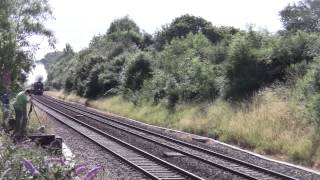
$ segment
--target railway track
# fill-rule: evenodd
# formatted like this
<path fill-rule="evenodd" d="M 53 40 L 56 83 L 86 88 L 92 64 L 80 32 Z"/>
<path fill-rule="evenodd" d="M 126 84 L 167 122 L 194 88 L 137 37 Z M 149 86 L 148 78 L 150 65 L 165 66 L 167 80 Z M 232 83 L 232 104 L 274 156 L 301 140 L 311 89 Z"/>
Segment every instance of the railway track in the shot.
<path fill-rule="evenodd" d="M 138 127 L 132 125 L 118 120 L 114 118 L 106 116 L 96 112 L 90 111 L 80 106 L 74 104 L 66 103 L 66 102 L 49 97 L 43 96 L 36 96 L 35 100 L 44 105 L 60 113 L 64 113 L 67 117 L 76 121 L 86 126 L 89 126 L 96 129 L 101 133 L 105 133 L 99 128 L 96 128 L 91 125 L 85 124 L 90 122 L 89 119 L 93 122 L 97 122 L 101 124 L 100 127 L 104 125 L 113 128 L 131 135 L 145 140 L 156 144 L 180 153 L 188 157 L 195 159 L 199 161 L 232 173 L 243 178 L 248 179 L 290 179 L 292 180 L 296 178 L 260 167 L 256 165 L 252 164 L 233 158 L 215 152 L 211 150 L 196 146 L 192 144 L 179 140 Z M 84 117 L 86 118 L 87 122 L 79 120 Z M 67 111 L 70 114 L 66 114 Z"/>
<path fill-rule="evenodd" d="M 152 179 L 159 180 L 183 180 L 188 179 L 203 180 L 202 178 L 195 175 L 178 167 L 160 159 L 147 152 L 133 146 L 129 144 L 90 125 L 80 121 L 75 118 L 56 108 L 47 104 L 42 104 L 67 118 L 62 120 L 57 118 L 57 120 L 66 125 L 87 138 L 105 150 L 109 152 L 122 160 L 138 170 L 144 174 L 148 177 Z M 36 100 L 41 103 L 44 102 Z"/>

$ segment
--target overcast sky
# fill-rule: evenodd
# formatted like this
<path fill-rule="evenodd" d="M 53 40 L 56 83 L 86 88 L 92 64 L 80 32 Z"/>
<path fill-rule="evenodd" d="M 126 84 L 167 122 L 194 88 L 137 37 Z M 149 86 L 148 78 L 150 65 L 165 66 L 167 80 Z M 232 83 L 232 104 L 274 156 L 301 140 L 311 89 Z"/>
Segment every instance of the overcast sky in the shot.
<path fill-rule="evenodd" d="M 278 12 L 285 7 L 288 3 L 296 2 L 299 0 L 111 0 L 50 0 L 55 19 L 47 22 L 47 26 L 54 31 L 57 38 L 57 50 L 62 50 L 66 43 L 70 43 L 76 52 L 86 47 L 94 35 L 105 33 L 113 20 L 127 15 L 137 23 L 140 28 L 152 34 L 163 25 L 171 22 L 174 18 L 187 13 L 193 15 L 202 17 L 216 25 L 232 26 L 245 29 L 248 24 L 254 24 L 259 27 L 265 28 L 272 32 L 274 32 L 282 28 Z M 46 53 L 54 50 L 48 48 L 45 40 L 40 40 L 41 46 L 36 56 L 38 59 L 43 57 Z"/>

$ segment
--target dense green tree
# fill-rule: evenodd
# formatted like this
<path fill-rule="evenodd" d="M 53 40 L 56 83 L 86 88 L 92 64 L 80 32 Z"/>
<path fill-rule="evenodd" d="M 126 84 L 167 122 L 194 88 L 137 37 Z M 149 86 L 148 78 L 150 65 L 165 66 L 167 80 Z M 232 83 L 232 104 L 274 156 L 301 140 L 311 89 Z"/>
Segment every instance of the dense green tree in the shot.
<path fill-rule="evenodd" d="M 247 34 L 243 35 L 239 34 L 235 37 L 230 45 L 228 64 L 226 67 L 227 72 L 226 77 L 228 79 L 227 88 L 225 93 L 227 98 L 237 99 L 247 97 L 257 90 L 263 85 L 268 82 L 267 79 L 267 70 L 268 64 L 271 60 L 269 58 L 272 52 L 264 50 L 269 48 L 267 46 L 263 48 L 262 44 L 264 38 L 262 34 L 257 33 L 250 30 Z"/>
<path fill-rule="evenodd" d="M 97 66 L 93 67 L 89 74 L 90 75 L 86 78 L 84 86 L 85 86 L 84 96 L 90 98 L 96 97 L 99 93 L 100 94 L 101 89 L 100 85 L 98 81 L 98 78 L 100 71 L 99 65 L 95 65 Z"/>
<path fill-rule="evenodd" d="M 47 68 L 52 64 L 54 64 L 63 59 L 61 56 L 63 55 L 63 52 L 55 51 L 57 52 L 51 52 L 46 54 L 44 58 L 39 61 Z"/>
<path fill-rule="evenodd" d="M 68 91 L 75 91 L 78 95 L 93 98 L 103 95 L 109 95 L 120 94 L 129 99 L 136 104 L 140 101 L 147 100 L 157 103 L 166 103 L 169 109 L 173 109 L 177 103 L 190 102 L 214 101 L 219 97 L 235 100 L 247 99 L 262 88 L 279 81 L 289 84 L 309 74 L 309 67 L 320 53 L 320 40 L 318 32 L 294 31 L 288 31 L 271 34 L 265 30 L 257 31 L 252 26 L 242 31 L 232 27 L 214 27 L 204 19 L 189 15 L 185 15 L 177 18 L 170 24 L 155 34 L 154 38 L 145 32 L 141 32 L 135 23 L 127 17 L 115 20 L 108 29 L 107 33 L 93 37 L 88 48 L 71 56 L 61 56 L 63 59 L 50 68 L 48 80 L 53 85 L 60 88 L 64 88 Z"/>
<path fill-rule="evenodd" d="M 120 32 L 127 32 L 132 31 L 138 33 L 140 32 L 140 30 L 136 23 L 127 16 L 124 17 L 119 19 L 118 19 L 112 22 L 108 30 L 107 34 L 109 35 L 113 33 Z"/>
<path fill-rule="evenodd" d="M 172 40 L 171 44 L 166 45 L 160 55 L 162 55 L 161 56 L 158 62 L 159 66 L 164 69 L 168 72 L 174 74 L 178 71 L 177 70 L 182 63 L 186 63 L 191 60 L 195 57 L 199 57 L 202 61 L 208 61 L 207 56 L 209 55 L 209 51 L 212 47 L 211 43 L 204 35 L 200 33 L 201 34 L 188 34 L 186 38 L 176 38 Z"/>
<path fill-rule="evenodd" d="M 318 127 L 320 127 L 320 73 L 320 57 L 319 54 L 309 66 L 307 66 L 305 75 L 297 80 L 293 90 L 294 97 L 298 100 L 298 102 L 306 106 L 307 110 L 306 115 L 311 119 L 313 123 L 317 124 Z"/>
<path fill-rule="evenodd" d="M 50 45 L 53 46 L 55 42 L 52 31 L 48 30 L 44 25 L 44 21 L 53 16 L 47 0 L 1 0 L 0 3 L 0 79 L 0 84 L 3 85 L 4 81 L 15 81 L 19 76 L 21 70 L 28 72 L 32 64 L 33 55 L 36 45 L 30 43 L 30 37 L 35 35 L 47 37 Z"/>
<path fill-rule="evenodd" d="M 166 73 L 171 75 L 165 80 L 168 82 L 175 82 L 175 90 L 172 91 L 175 96 L 178 92 L 178 96 L 181 101 L 202 100 L 213 100 L 219 94 L 217 86 L 217 79 L 219 72 L 218 64 L 213 64 L 209 59 L 210 51 L 213 47 L 212 43 L 201 33 L 195 35 L 191 34 L 187 35 L 187 37 L 182 39 L 175 39 L 171 41 L 171 44 L 166 45 L 161 53 L 159 62 L 157 62 L 160 69 L 161 69 Z M 159 87 L 158 94 L 163 90 L 161 89 L 166 89 L 165 94 L 170 94 L 171 90 L 167 88 Z M 154 83 L 158 83 L 157 81 Z"/>
<path fill-rule="evenodd" d="M 302 63 L 303 64 L 307 64 L 311 62 L 316 55 L 317 57 L 318 49 L 320 44 L 316 44 L 319 40 L 318 35 L 314 33 L 309 33 L 301 31 L 297 31 L 297 32 L 282 36 L 277 38 L 276 42 L 273 48 L 273 52 L 270 58 L 272 59 L 269 65 L 269 69 L 268 74 L 269 78 L 274 79 L 278 79 L 284 82 L 288 77 L 288 73 L 292 75 L 293 71 L 292 67 Z M 301 66 L 294 72 L 303 76 L 307 69 Z"/>
<path fill-rule="evenodd" d="M 108 58 L 111 59 L 119 55 L 128 51 L 134 51 L 139 48 L 144 48 L 148 46 L 152 43 L 152 38 L 146 33 L 141 33 L 136 23 L 127 17 L 123 17 L 112 22 L 106 34 L 94 36 L 89 45 L 89 49 L 95 53 Z"/>
<path fill-rule="evenodd" d="M 74 83 L 75 79 L 73 75 L 75 73 L 71 72 L 70 71 L 70 75 L 67 76 L 65 81 L 64 88 L 67 92 L 71 92 L 72 91 L 74 87 Z"/>
<path fill-rule="evenodd" d="M 116 89 L 118 89 L 121 84 L 121 77 L 120 75 L 123 69 L 125 64 L 129 57 L 128 58 L 129 55 L 125 53 L 121 55 L 114 58 L 109 62 L 105 62 L 101 67 L 101 71 L 98 78 L 99 83 L 101 87 L 101 93 L 102 91 L 104 95 L 115 93 Z"/>
<path fill-rule="evenodd" d="M 92 57 L 88 56 L 90 57 L 83 57 L 82 61 L 81 66 L 77 67 L 75 73 L 76 78 L 76 82 L 80 85 L 81 88 L 78 88 L 77 91 L 78 95 L 85 95 L 86 88 L 86 84 L 89 83 L 88 85 L 89 85 L 93 87 L 95 86 L 90 82 L 94 81 L 97 82 L 97 77 L 96 73 L 92 73 L 92 75 L 90 76 L 88 76 L 96 65 L 101 63 L 104 59 L 101 57 Z M 92 88 L 90 86 L 90 90 L 90 92 Z M 90 78 L 92 79 L 87 79 Z"/>
<path fill-rule="evenodd" d="M 200 32 L 204 34 L 211 42 L 217 42 L 222 39 L 222 35 L 220 33 L 215 27 L 213 27 L 211 23 L 200 17 L 196 17 L 191 15 L 186 14 L 174 19 L 170 24 L 163 27 L 162 30 L 156 33 L 156 43 L 157 47 L 161 49 L 166 43 L 170 43 L 172 39 L 179 37 L 184 37 L 191 33 L 195 34 Z"/>
<path fill-rule="evenodd" d="M 298 4 L 294 3 L 289 5 L 280 12 L 282 22 L 284 27 L 289 31 L 296 31 L 301 30 L 311 32 L 319 32 L 320 30 L 320 1 L 318 0 L 303 0 L 297 3 Z"/>
<path fill-rule="evenodd" d="M 125 88 L 129 88 L 133 91 L 140 90 L 145 80 L 151 77 L 152 77 L 151 58 L 146 54 L 142 53 L 138 53 L 138 54 L 134 56 L 132 60 L 130 60 L 124 70 L 123 75 L 123 84 Z"/>
<path fill-rule="evenodd" d="M 152 36 L 152 35 L 149 34 L 145 32 L 143 33 L 143 37 L 140 47 L 141 49 L 145 49 L 145 48 L 149 47 L 149 46 L 154 44 L 154 40 Z"/>
<path fill-rule="evenodd" d="M 64 50 L 63 48 L 63 53 L 66 55 L 74 55 L 74 51 L 72 47 L 68 42 L 65 46 Z"/>

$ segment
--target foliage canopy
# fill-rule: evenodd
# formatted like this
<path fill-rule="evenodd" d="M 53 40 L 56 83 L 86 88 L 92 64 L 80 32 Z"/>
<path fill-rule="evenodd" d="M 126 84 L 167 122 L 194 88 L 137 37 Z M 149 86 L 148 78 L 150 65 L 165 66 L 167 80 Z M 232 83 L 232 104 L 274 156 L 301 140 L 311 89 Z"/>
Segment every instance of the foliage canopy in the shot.
<path fill-rule="evenodd" d="M 150 101 L 155 104 L 164 103 L 173 110 L 177 103 L 190 102 L 212 102 L 220 98 L 235 101 L 239 101 L 250 98 L 264 88 L 278 82 L 295 87 L 299 87 L 300 97 L 312 112 L 313 116 L 318 118 L 318 87 L 314 85 L 318 68 L 314 68 L 318 61 L 320 53 L 320 40 L 317 26 L 319 3 L 314 0 L 303 0 L 297 4 L 289 5 L 284 9 L 280 13 L 283 24 L 286 30 L 272 34 L 265 30 L 257 31 L 252 27 L 242 31 L 232 27 L 215 27 L 211 23 L 200 17 L 193 16 L 188 14 L 175 18 L 170 24 L 166 25 L 152 36 L 141 31 L 134 21 L 128 17 L 117 19 L 112 23 L 106 33 L 93 37 L 88 48 L 76 53 L 67 54 L 65 49 L 64 55 L 60 56 L 56 64 L 52 65 L 49 71 L 49 83 L 56 88 L 63 88 L 70 92 L 74 90 L 78 95 L 93 98 L 99 96 L 107 96 L 117 94 L 129 99 L 136 104 L 143 100 Z M 314 89 L 308 93 L 304 93 L 309 89 Z"/>
<path fill-rule="evenodd" d="M 20 75 L 21 71 L 28 72 L 32 64 L 33 54 L 37 48 L 37 44 L 30 44 L 30 37 L 35 36 L 42 36 L 47 37 L 49 45 L 54 46 L 55 40 L 52 32 L 44 26 L 44 21 L 52 17 L 52 12 L 47 0 L 1 0 L 0 5 L 0 85 L 4 86 L 9 85 L 11 81 L 15 82 Z"/>

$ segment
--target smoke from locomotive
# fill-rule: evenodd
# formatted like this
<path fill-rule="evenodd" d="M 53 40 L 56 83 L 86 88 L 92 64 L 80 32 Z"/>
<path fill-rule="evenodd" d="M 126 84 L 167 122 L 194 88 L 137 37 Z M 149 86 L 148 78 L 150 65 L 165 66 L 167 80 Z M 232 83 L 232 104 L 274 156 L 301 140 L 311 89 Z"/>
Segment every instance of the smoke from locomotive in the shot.
<path fill-rule="evenodd" d="M 37 83 L 36 81 L 33 85 L 33 93 L 36 95 L 43 95 L 44 87 L 44 85 L 42 81 L 42 77 L 40 77 L 39 79 L 38 77 Z"/>

